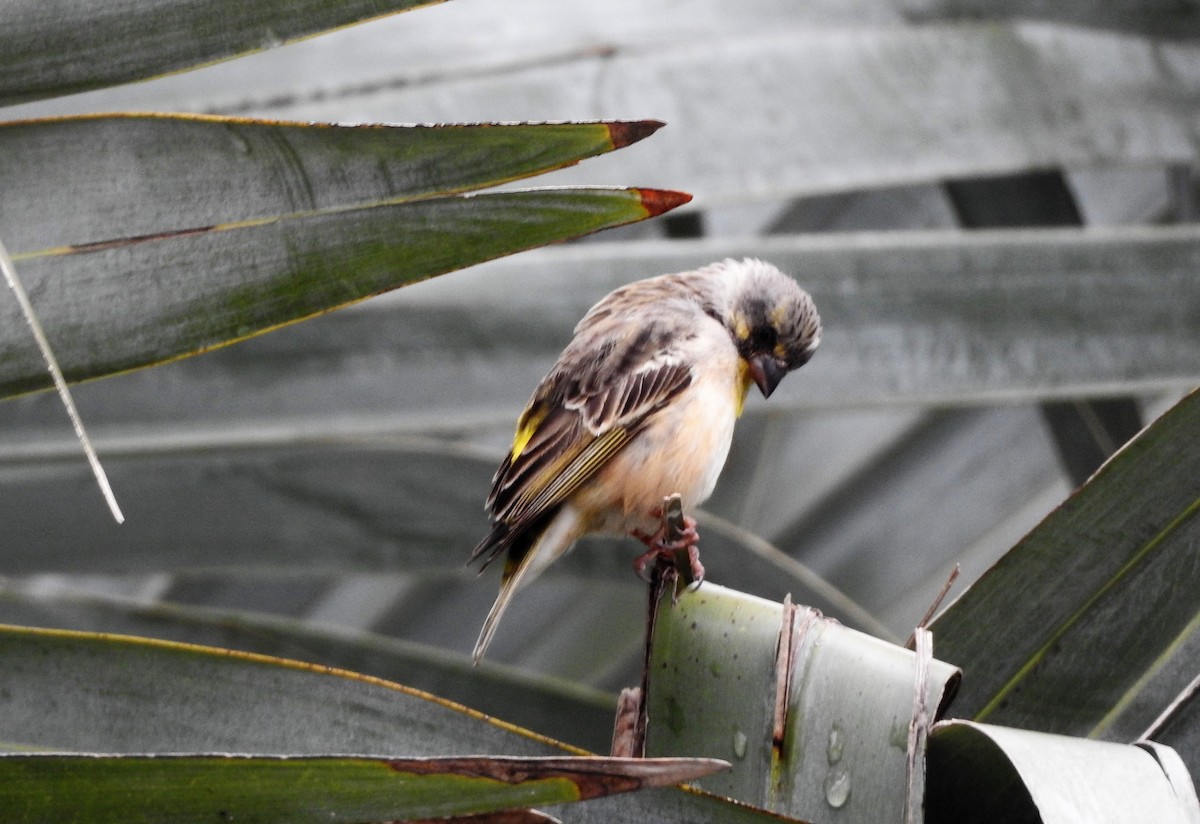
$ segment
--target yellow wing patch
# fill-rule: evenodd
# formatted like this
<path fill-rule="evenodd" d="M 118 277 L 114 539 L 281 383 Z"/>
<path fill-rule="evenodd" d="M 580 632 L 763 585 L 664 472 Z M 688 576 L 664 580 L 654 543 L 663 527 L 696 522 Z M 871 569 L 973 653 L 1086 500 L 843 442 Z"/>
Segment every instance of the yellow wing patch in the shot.
<path fill-rule="evenodd" d="M 632 438 L 632 431 L 619 427 L 592 440 L 572 454 L 568 454 L 539 475 L 538 479 L 529 485 L 529 489 L 517 499 L 512 508 L 513 514 L 538 513 L 566 499 L 575 491 Z"/>
<path fill-rule="evenodd" d="M 503 521 L 519 531 L 556 505 L 567 499 L 637 434 L 651 415 L 692 382 L 689 368 L 668 359 L 655 368 L 625 372 L 592 394 L 579 393 L 575 398 L 559 399 L 553 391 L 544 392 L 525 409 L 518 422 L 511 451 L 495 475 L 487 507 L 494 521 Z"/>
<path fill-rule="evenodd" d="M 528 407 L 519 419 L 517 429 L 511 449 L 511 458 L 516 459 L 525 448 L 549 413 L 549 408 L 543 404 L 539 407 Z"/>

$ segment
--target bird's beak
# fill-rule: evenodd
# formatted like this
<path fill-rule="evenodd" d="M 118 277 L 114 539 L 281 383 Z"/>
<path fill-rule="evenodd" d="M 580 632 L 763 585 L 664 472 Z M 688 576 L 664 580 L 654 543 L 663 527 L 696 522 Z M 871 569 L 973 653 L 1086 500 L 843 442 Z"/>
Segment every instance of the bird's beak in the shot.
<path fill-rule="evenodd" d="M 786 367 L 775 358 L 768 354 L 762 354 L 753 357 L 748 360 L 749 373 L 765 398 L 769 398 L 787 372 Z"/>

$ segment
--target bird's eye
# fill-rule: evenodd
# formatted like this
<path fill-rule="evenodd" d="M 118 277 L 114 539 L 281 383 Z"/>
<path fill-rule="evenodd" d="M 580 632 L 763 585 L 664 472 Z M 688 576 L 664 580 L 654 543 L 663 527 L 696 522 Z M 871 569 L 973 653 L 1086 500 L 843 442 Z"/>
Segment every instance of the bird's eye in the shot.
<path fill-rule="evenodd" d="M 755 328 L 751 337 L 751 343 L 755 351 L 762 352 L 769 352 L 773 350 L 777 342 L 778 335 L 775 329 L 768 325 L 763 325 Z"/>

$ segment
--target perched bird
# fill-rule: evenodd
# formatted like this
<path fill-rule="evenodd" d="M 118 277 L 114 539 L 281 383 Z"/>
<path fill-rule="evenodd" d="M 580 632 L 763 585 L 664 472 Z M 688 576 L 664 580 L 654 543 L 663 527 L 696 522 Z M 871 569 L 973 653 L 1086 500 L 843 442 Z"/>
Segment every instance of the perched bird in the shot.
<path fill-rule="evenodd" d="M 470 560 L 484 558 L 483 567 L 506 552 L 500 592 L 484 623 L 473 653 L 479 663 L 512 596 L 587 533 L 632 534 L 650 548 L 634 564 L 639 573 L 653 557 L 682 548 L 663 539 L 660 520 L 663 497 L 679 492 L 686 511 L 708 498 L 727 457 L 734 426 L 751 383 L 769 397 L 785 374 L 809 361 L 820 340 L 821 324 L 811 296 L 774 266 L 756 259 L 726 260 L 692 271 L 641 280 L 616 289 L 593 306 L 574 329 L 574 337 L 537 388 L 519 419 L 511 450 L 496 472 L 486 505 L 492 529 L 474 550 Z M 695 551 L 695 522 L 687 518 L 684 538 L 697 578 L 703 577 Z"/>

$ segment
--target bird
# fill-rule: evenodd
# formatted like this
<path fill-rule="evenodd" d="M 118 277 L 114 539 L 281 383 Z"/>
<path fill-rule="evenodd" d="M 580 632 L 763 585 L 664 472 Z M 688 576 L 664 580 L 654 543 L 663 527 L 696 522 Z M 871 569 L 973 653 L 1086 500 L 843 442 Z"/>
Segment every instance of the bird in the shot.
<path fill-rule="evenodd" d="M 535 391 L 518 419 L 512 447 L 495 473 L 485 505 L 491 530 L 473 550 L 469 563 L 482 559 L 480 572 L 501 555 L 505 558 L 499 593 L 485 620 L 472 654 L 479 664 L 512 597 L 587 534 L 631 535 L 649 547 L 633 564 L 639 575 L 653 558 L 687 548 L 694 579 L 702 579 L 695 520 L 685 516 L 683 535 L 673 543 L 664 537 L 661 522 L 663 496 L 680 493 L 685 512 L 709 498 L 728 454 L 734 429 L 751 385 L 769 398 L 785 375 L 807 363 L 820 343 L 822 324 L 811 296 L 792 278 L 762 259 L 721 260 L 694 270 L 648 278 L 620 286 L 596 303 L 576 325 L 573 337 Z"/>

